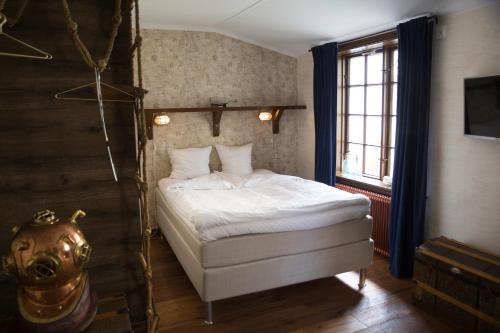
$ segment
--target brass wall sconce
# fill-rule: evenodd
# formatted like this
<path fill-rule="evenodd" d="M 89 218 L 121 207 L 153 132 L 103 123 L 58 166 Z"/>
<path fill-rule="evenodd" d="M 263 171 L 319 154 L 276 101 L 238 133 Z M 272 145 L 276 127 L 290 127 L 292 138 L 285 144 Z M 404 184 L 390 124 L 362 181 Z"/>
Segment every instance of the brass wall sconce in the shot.
<path fill-rule="evenodd" d="M 169 124 L 170 122 L 170 118 L 167 114 L 163 113 L 159 113 L 161 114 L 156 114 L 153 119 L 154 124 L 158 126 L 164 126 Z"/>
<path fill-rule="evenodd" d="M 273 119 L 273 114 L 271 112 L 267 111 L 261 111 L 258 116 L 259 120 L 264 121 L 269 121 Z"/>

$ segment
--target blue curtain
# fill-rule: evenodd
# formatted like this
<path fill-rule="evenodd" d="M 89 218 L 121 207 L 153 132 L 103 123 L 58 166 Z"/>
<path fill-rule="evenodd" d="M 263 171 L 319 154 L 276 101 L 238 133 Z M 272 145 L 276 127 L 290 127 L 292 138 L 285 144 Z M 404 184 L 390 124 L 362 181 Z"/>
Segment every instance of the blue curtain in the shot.
<path fill-rule="evenodd" d="M 335 185 L 336 160 L 336 152 L 337 86 L 337 43 L 329 43 L 312 48 L 314 64 L 314 78 L 313 82 L 314 98 L 315 139 L 315 180 L 333 186 Z"/>
<path fill-rule="evenodd" d="M 432 54 L 432 24 L 424 17 L 401 24 L 397 27 L 399 50 L 398 75 L 397 121 L 395 157 L 391 204 L 390 243 L 390 270 L 393 275 L 403 278 L 411 277 L 413 273 L 413 266 L 415 247 L 423 243 L 426 199 L 427 165 L 428 146 L 431 62 Z"/>

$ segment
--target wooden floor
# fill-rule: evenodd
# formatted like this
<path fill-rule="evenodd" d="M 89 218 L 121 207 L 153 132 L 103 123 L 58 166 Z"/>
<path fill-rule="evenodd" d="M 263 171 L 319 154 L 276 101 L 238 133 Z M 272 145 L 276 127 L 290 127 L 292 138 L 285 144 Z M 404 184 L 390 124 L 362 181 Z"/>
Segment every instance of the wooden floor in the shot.
<path fill-rule="evenodd" d="M 167 243 L 160 238 L 152 239 L 152 260 L 154 279 L 154 294 L 160 317 L 160 332 L 274 332 L 293 332 L 297 333 L 314 332 L 419 332 L 438 332 L 442 333 L 455 331 L 436 319 L 419 310 L 411 304 L 412 281 L 394 279 L 388 272 L 386 259 L 377 256 L 368 272 L 367 286 L 360 292 L 357 290 L 358 276 L 357 272 L 349 272 L 333 277 L 214 302 L 214 313 L 215 325 L 207 326 L 202 323 L 204 312 L 204 305 Z"/>

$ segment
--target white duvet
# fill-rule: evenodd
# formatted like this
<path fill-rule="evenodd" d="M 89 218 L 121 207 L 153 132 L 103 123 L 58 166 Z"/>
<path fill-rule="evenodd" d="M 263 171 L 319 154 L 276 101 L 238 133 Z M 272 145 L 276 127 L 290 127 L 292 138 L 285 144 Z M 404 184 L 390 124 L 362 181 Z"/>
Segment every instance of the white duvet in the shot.
<path fill-rule="evenodd" d="M 370 201 L 366 196 L 350 193 L 316 182 L 296 177 L 276 174 L 266 170 L 258 170 L 248 177 L 241 177 L 223 173 L 216 173 L 184 181 L 173 181 L 167 178 L 159 181 L 159 188 L 171 207 L 194 227 L 201 239 L 207 241 L 238 235 L 313 229 L 364 217 L 370 210 Z"/>

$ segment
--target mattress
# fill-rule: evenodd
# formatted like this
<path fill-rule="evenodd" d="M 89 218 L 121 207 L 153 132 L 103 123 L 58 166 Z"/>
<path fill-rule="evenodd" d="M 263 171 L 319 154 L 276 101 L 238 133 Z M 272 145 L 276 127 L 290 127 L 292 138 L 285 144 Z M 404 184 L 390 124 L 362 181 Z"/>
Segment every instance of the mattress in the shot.
<path fill-rule="evenodd" d="M 373 241 L 370 239 L 320 250 L 276 257 L 221 267 L 206 268 L 202 267 L 183 237 L 170 222 L 162 224 L 166 229 L 162 230 L 171 247 L 192 283 L 203 301 L 208 302 L 303 282 L 321 278 L 330 277 L 345 272 L 369 267 L 372 261 L 373 253 Z"/>
<path fill-rule="evenodd" d="M 180 235 L 203 268 L 212 268 L 247 263 L 260 260 L 295 254 L 310 252 L 354 243 L 370 239 L 372 228 L 372 220 L 370 216 L 356 219 L 315 229 L 234 236 L 211 241 L 203 241 L 190 221 L 185 218 L 165 197 L 161 190 L 156 188 L 157 222 L 164 235 L 173 227 Z"/>
<path fill-rule="evenodd" d="M 361 219 L 370 212 L 370 201 L 366 196 L 348 193 L 326 185 L 297 177 L 275 174 L 269 171 L 261 170 L 247 177 L 242 177 L 221 173 L 217 173 L 185 181 L 176 181 L 169 179 L 161 179 L 158 184 L 159 190 L 171 205 L 172 209 L 185 221 L 189 221 L 188 227 L 194 228 L 200 240 L 211 241 L 234 236 L 316 229 L 351 220 Z"/>

